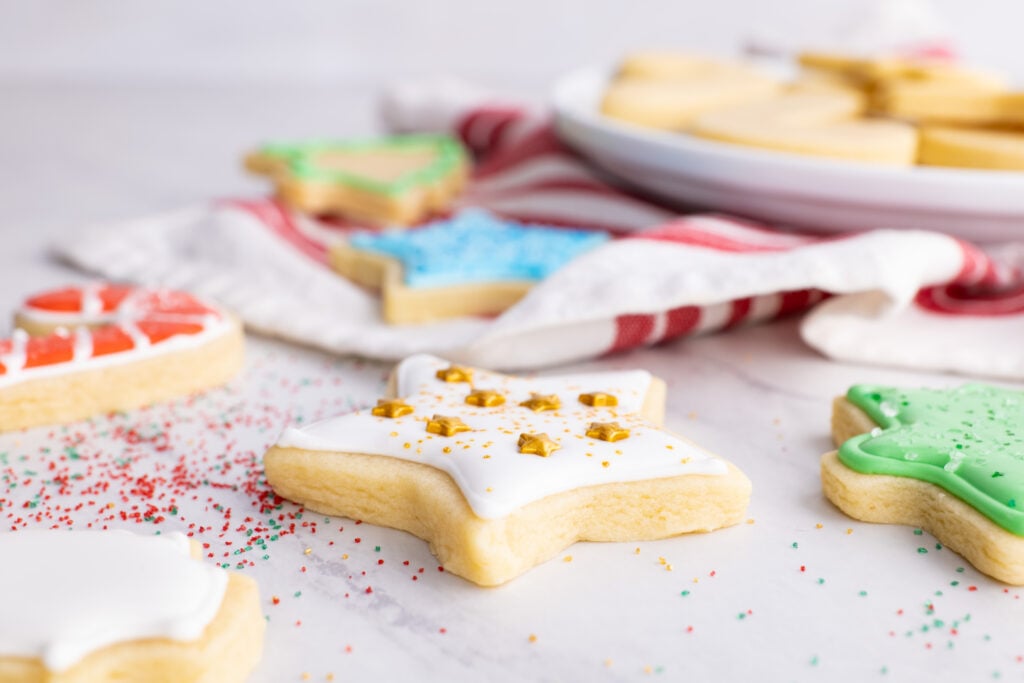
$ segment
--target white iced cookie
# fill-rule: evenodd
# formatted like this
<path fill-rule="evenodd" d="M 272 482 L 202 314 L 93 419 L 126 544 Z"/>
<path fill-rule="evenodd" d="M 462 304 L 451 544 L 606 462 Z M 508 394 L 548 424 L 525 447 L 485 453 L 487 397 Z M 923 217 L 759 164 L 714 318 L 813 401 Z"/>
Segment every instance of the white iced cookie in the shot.
<path fill-rule="evenodd" d="M 860 117 L 864 110 L 863 97 L 837 90 L 833 92 L 795 92 L 770 99 L 715 111 L 696 118 L 690 130 L 695 136 L 741 145 L 798 154 L 895 165 L 909 165 L 914 163 L 917 150 L 917 134 L 914 126 L 894 121 L 871 120 Z"/>
<path fill-rule="evenodd" d="M 264 458 L 267 479 L 278 494 L 321 513 L 344 516 L 405 530 L 427 540 L 447 570 L 482 585 L 503 584 L 579 540 L 610 541 L 653 539 L 733 525 L 744 517 L 751 485 L 739 469 L 661 428 L 665 385 L 645 371 L 523 378 L 452 365 L 436 357 L 421 355 L 406 359 L 393 370 L 390 396 L 374 407 L 285 432 Z"/>
<path fill-rule="evenodd" d="M 37 531 L 0 533 L 0 657 L 0 683 L 234 683 L 244 681 L 260 657 L 265 623 L 261 613 L 256 583 L 250 578 L 207 565 L 192 555 L 196 548 L 182 535 L 141 536 L 121 531 Z"/>

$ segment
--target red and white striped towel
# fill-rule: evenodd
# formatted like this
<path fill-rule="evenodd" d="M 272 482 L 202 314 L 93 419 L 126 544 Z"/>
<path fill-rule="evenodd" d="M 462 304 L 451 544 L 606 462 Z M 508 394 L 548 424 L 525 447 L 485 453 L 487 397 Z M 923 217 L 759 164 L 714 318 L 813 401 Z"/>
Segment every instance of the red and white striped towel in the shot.
<path fill-rule="evenodd" d="M 1024 262 L 1019 251 L 1004 250 L 998 261 L 976 247 L 939 233 L 878 230 L 829 238 L 792 234 L 721 215 L 678 215 L 615 187 L 559 143 L 544 112 L 487 98 L 455 85 L 398 90 L 385 104 L 384 115 L 396 130 L 452 131 L 480 157 L 474 177 L 459 207 L 481 206 L 514 219 L 606 229 L 620 237 L 574 261 L 536 287 L 521 302 L 495 319 L 468 318 L 418 326 L 388 326 L 380 320 L 376 299 L 331 272 L 325 265 L 326 246 L 354 227 L 296 215 L 270 199 L 224 201 L 97 231 L 58 249 L 69 261 L 106 277 L 189 289 L 233 307 L 252 329 L 338 352 L 388 360 L 425 350 L 494 368 L 523 369 L 568 362 L 794 313 L 819 304 L 803 322 L 806 342 L 834 358 L 1007 377 L 1024 377 L 1024 348 L 1016 342 L 1024 328 L 1024 293 L 1015 264 Z"/>

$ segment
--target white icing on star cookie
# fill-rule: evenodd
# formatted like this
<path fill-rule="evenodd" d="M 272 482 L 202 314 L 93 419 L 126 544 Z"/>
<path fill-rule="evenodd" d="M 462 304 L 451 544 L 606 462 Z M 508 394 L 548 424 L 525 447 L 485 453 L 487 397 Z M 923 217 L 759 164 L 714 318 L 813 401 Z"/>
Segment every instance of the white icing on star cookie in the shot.
<path fill-rule="evenodd" d="M 65 671 L 90 654 L 110 645 L 142 639 L 163 638 L 184 642 L 198 639 L 217 613 L 224 598 L 228 577 L 225 571 L 190 557 L 190 540 L 178 533 L 146 537 L 123 531 L 28 531 L 0 533 L 0 657 L 8 656 L 41 659 L 50 672 Z"/>
<path fill-rule="evenodd" d="M 503 517 L 526 505 L 550 495 L 588 486 L 684 475 L 725 475 L 727 464 L 692 443 L 673 436 L 639 416 L 653 377 L 643 370 L 529 378 L 515 377 L 473 368 L 472 382 L 439 380 L 437 373 L 451 366 L 446 360 L 421 354 L 404 360 L 396 370 L 396 393 L 414 412 L 394 417 L 374 416 L 369 408 L 300 428 L 288 428 L 276 444 L 281 447 L 387 456 L 430 465 L 450 474 L 476 515 L 487 520 Z M 546 457 L 519 452 L 520 434 L 545 434 L 560 446 Z M 593 422 L 616 422 L 630 432 L 627 438 L 613 442 L 585 436 Z M 460 418 L 471 430 L 448 436 L 427 432 L 427 424 L 436 415 Z M 497 391 L 507 399 L 500 406 L 484 407 L 465 403 L 472 389 Z M 558 395 L 560 408 L 535 412 L 519 404 L 535 395 Z M 614 394 L 619 404 L 613 407 L 585 406 L 577 397 L 590 391 Z"/>

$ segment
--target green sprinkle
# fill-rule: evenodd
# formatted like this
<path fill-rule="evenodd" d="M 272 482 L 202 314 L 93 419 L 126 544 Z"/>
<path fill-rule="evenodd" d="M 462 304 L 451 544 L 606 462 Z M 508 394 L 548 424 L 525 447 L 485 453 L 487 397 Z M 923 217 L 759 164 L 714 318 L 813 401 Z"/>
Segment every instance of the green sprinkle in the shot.
<path fill-rule="evenodd" d="M 381 546 L 377 545 L 379 546 L 375 546 L 375 552 L 380 552 L 381 548 Z"/>
<path fill-rule="evenodd" d="M 819 658 L 816 655 L 811 658 L 809 662 L 811 666 L 817 666 L 819 662 Z"/>
<path fill-rule="evenodd" d="M 866 590 L 861 590 L 858 594 L 862 597 L 866 597 L 868 594 Z"/>
<path fill-rule="evenodd" d="M 819 585 L 823 585 L 825 583 L 825 579 L 823 578 L 819 578 L 818 577 L 817 582 Z"/>
<path fill-rule="evenodd" d="M 301 597 L 302 594 L 301 590 L 299 591 L 297 591 L 294 593 L 294 597 L 297 598 Z"/>
<path fill-rule="evenodd" d="M 923 547 L 919 547 L 916 551 L 920 554 L 927 554 L 928 552 L 928 550 L 927 549 Z"/>
<path fill-rule="evenodd" d="M 793 549 L 797 549 L 798 547 L 798 542 L 796 542 L 794 541 L 791 545 L 791 546 Z"/>
<path fill-rule="evenodd" d="M 914 529 L 913 533 L 918 536 L 922 535 L 923 534 L 923 530 L 921 529 Z"/>
<path fill-rule="evenodd" d="M 681 591 L 680 595 L 684 597 L 688 596 L 690 593 L 690 591 L 688 590 L 685 590 Z"/>

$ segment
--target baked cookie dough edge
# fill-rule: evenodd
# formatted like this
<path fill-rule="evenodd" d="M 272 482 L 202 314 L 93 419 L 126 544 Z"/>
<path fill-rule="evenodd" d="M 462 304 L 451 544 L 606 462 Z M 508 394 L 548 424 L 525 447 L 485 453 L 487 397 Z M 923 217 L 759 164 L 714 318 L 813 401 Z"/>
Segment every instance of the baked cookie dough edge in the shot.
<path fill-rule="evenodd" d="M 318 513 L 349 518 L 406 531 L 426 541 L 446 570 L 482 586 L 496 586 L 511 580 L 578 541 L 644 541 L 713 530 L 737 524 L 745 518 L 751 491 L 751 481 L 728 461 L 725 475 L 689 475 L 587 486 L 547 496 L 499 519 L 483 519 L 476 515 L 449 474 L 427 465 L 382 455 L 317 451 L 273 446 L 263 458 L 267 479 L 277 494 Z"/>
<path fill-rule="evenodd" d="M 0 683 L 149 683 L 154 680 L 169 683 L 243 683 L 255 668 L 261 657 L 266 624 L 262 611 L 257 583 L 252 577 L 229 571 L 228 582 L 220 609 L 197 641 L 179 642 L 166 639 L 147 639 L 111 645 L 92 653 L 66 671 L 50 673 L 39 659 L 0 657 Z"/>
<path fill-rule="evenodd" d="M 978 570 L 996 579 L 1012 585 L 1024 585 L 1024 539 L 1002 528 L 972 507 L 941 487 L 918 479 L 881 474 L 863 474 L 848 467 L 840 461 L 837 449 L 823 455 L 821 459 L 821 476 L 823 492 L 828 500 L 850 517 L 866 522 L 908 525 L 921 528 L 936 537 L 945 547 L 960 554 Z M 870 431 L 878 426 L 865 412 L 842 396 L 833 402 L 832 429 L 833 440 L 837 447 L 850 438 Z"/>

